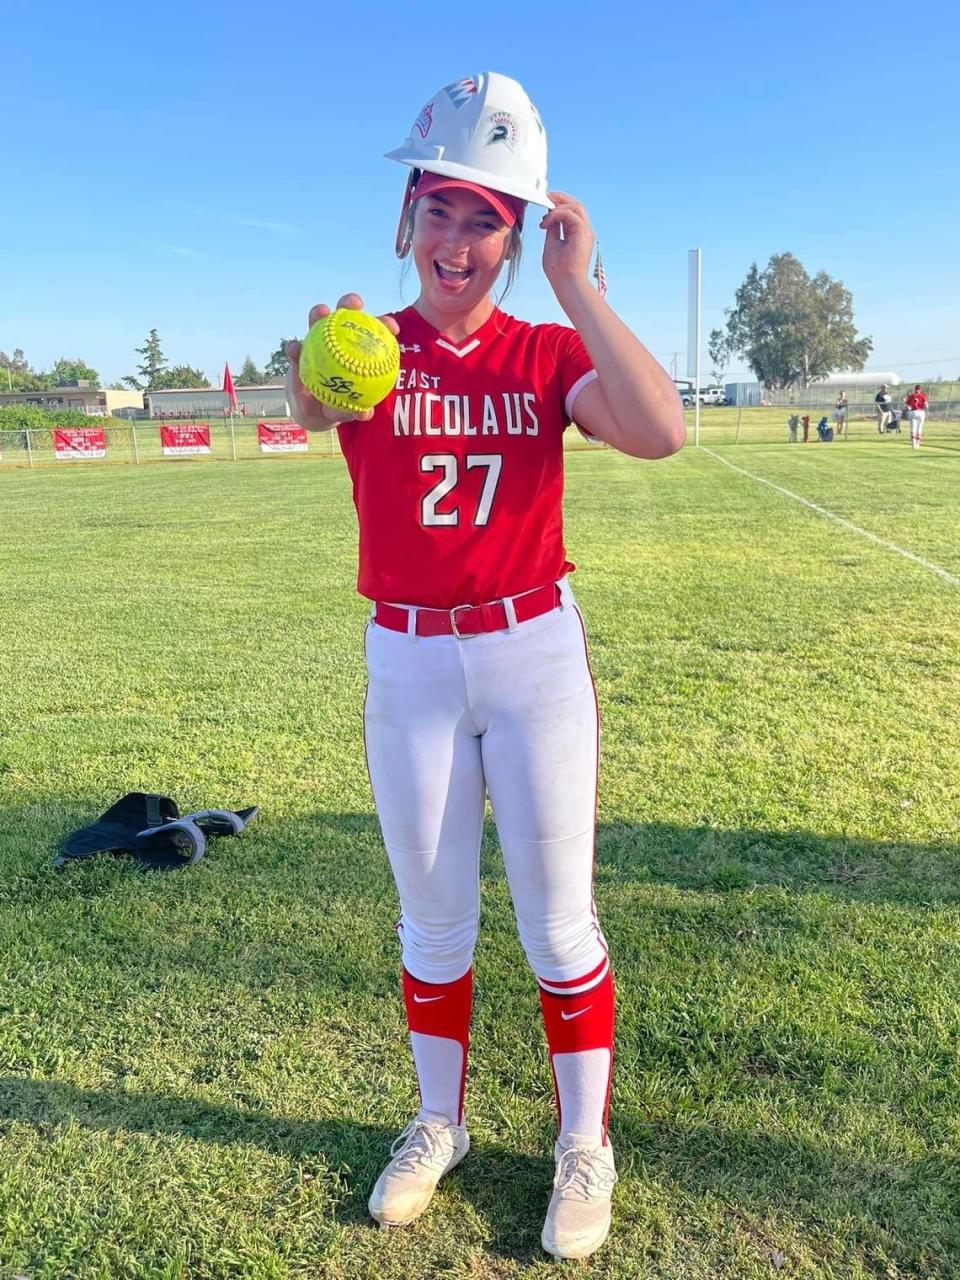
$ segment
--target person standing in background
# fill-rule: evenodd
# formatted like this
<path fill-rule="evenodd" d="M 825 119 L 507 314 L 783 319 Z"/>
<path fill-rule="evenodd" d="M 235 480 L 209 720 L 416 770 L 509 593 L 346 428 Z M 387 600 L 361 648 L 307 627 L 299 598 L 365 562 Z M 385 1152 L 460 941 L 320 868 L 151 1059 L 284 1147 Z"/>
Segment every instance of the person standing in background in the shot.
<path fill-rule="evenodd" d="M 906 398 L 906 402 L 911 429 L 911 447 L 916 450 L 920 446 L 928 404 L 927 397 L 920 384 L 916 384 L 913 391 Z"/>
<path fill-rule="evenodd" d="M 836 433 L 838 437 L 844 433 L 847 419 L 848 406 L 849 402 L 844 391 L 842 389 L 835 403 L 834 418 L 836 425 Z"/>
<path fill-rule="evenodd" d="M 877 431 L 881 434 L 886 432 L 892 420 L 892 399 L 887 384 L 883 384 L 875 398 L 875 409 L 877 420 Z"/>

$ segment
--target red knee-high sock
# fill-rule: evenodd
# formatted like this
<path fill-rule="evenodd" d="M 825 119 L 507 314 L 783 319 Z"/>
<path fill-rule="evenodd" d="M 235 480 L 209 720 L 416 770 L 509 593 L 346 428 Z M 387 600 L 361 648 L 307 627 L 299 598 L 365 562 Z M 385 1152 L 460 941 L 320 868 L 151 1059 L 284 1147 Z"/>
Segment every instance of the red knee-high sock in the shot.
<path fill-rule="evenodd" d="M 614 1013 L 614 990 L 609 961 L 605 959 L 588 974 L 566 982 L 538 979 L 540 999 L 554 1080 L 561 1136 L 572 1133 L 606 1142 L 613 1049 Z"/>
<path fill-rule="evenodd" d="M 422 1109 L 446 1117 L 452 1123 L 462 1124 L 472 998 L 472 968 L 455 982 L 438 984 L 422 982 L 403 969 L 403 992 L 420 1094 Z"/>

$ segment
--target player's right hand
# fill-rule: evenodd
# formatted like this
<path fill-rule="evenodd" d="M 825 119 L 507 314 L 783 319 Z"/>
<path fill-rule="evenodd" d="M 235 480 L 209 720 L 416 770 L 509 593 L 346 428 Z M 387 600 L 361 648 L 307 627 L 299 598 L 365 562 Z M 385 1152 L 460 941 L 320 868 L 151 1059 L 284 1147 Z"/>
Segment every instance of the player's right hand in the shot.
<path fill-rule="evenodd" d="M 287 399 L 296 420 L 308 430 L 327 430 L 341 423 L 370 420 L 375 410 L 371 409 L 354 413 L 323 404 L 308 391 L 300 379 L 299 368 L 301 341 L 292 338 L 287 344 L 285 351 L 290 363 L 285 379 Z M 346 308 L 363 310 L 363 300 L 357 293 L 349 293 L 340 298 L 336 309 Z M 316 304 L 310 310 L 308 317 L 308 329 L 332 312 L 327 304 Z M 392 316 L 385 315 L 379 317 L 396 337 L 399 333 L 399 326 Z"/>

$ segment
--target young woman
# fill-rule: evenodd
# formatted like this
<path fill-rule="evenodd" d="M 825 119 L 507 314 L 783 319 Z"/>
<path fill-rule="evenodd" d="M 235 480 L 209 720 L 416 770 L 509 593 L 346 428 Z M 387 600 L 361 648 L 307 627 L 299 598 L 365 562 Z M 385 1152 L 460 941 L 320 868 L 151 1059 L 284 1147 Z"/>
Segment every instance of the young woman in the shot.
<path fill-rule="evenodd" d="M 422 109 L 405 144 L 388 156 L 411 167 L 396 241 L 398 256 L 412 255 L 421 287 L 414 304 L 384 319 L 401 343 L 401 367 L 395 391 L 374 410 L 348 418 L 309 397 L 298 377 L 299 343 L 289 343 L 288 395 L 299 421 L 313 430 L 336 426 L 352 481 L 359 524 L 359 591 L 373 602 L 365 639 L 369 680 L 363 722 L 372 789 L 401 907 L 402 985 L 421 1103 L 370 1196 L 370 1212 L 384 1226 L 410 1223 L 425 1210 L 439 1181 L 470 1149 L 463 1111 L 471 1003 L 472 961 L 479 911 L 479 854 L 486 794 L 491 800 L 522 943 L 538 984 L 559 1109 L 556 1178 L 542 1237 L 545 1250 L 562 1257 L 588 1256 L 607 1236 L 615 1168 L 606 1126 L 613 1044 L 613 987 L 607 948 L 594 908 L 592 885 L 599 721 L 581 617 L 574 600 L 562 537 L 563 433 L 569 423 L 631 457 L 657 459 L 677 451 L 686 439 L 681 407 L 671 379 L 590 285 L 588 275 L 594 239 L 585 209 L 574 197 L 548 189 L 544 126 L 519 83 L 492 72 L 444 86 Z M 543 207 L 543 270 L 571 326 L 524 323 L 500 311 L 491 294 L 503 270 L 517 270 L 528 201 Z M 361 298 L 347 293 L 337 306 L 360 308 Z M 310 311 L 310 325 L 330 310 L 322 303 Z"/>
<path fill-rule="evenodd" d="M 921 384 L 916 384 L 913 391 L 907 395 L 905 402 L 908 412 L 911 429 L 911 446 L 915 449 L 920 448 L 928 404 L 927 396 L 923 389 Z"/>
<path fill-rule="evenodd" d="M 836 425 L 836 432 L 838 437 L 842 435 L 846 425 L 849 402 L 844 391 L 840 391 L 835 403 L 834 417 Z"/>

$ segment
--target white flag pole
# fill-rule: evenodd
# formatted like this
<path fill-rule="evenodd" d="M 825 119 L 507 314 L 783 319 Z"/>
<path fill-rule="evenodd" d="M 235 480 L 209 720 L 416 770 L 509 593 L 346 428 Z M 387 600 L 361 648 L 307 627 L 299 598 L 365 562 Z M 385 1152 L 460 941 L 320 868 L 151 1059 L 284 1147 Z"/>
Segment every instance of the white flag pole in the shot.
<path fill-rule="evenodd" d="M 700 397 L 701 375 L 700 357 L 701 339 L 701 252 L 699 248 L 688 251 L 688 325 L 687 348 L 687 375 L 694 379 L 695 441 L 695 445 L 700 446 Z"/>

